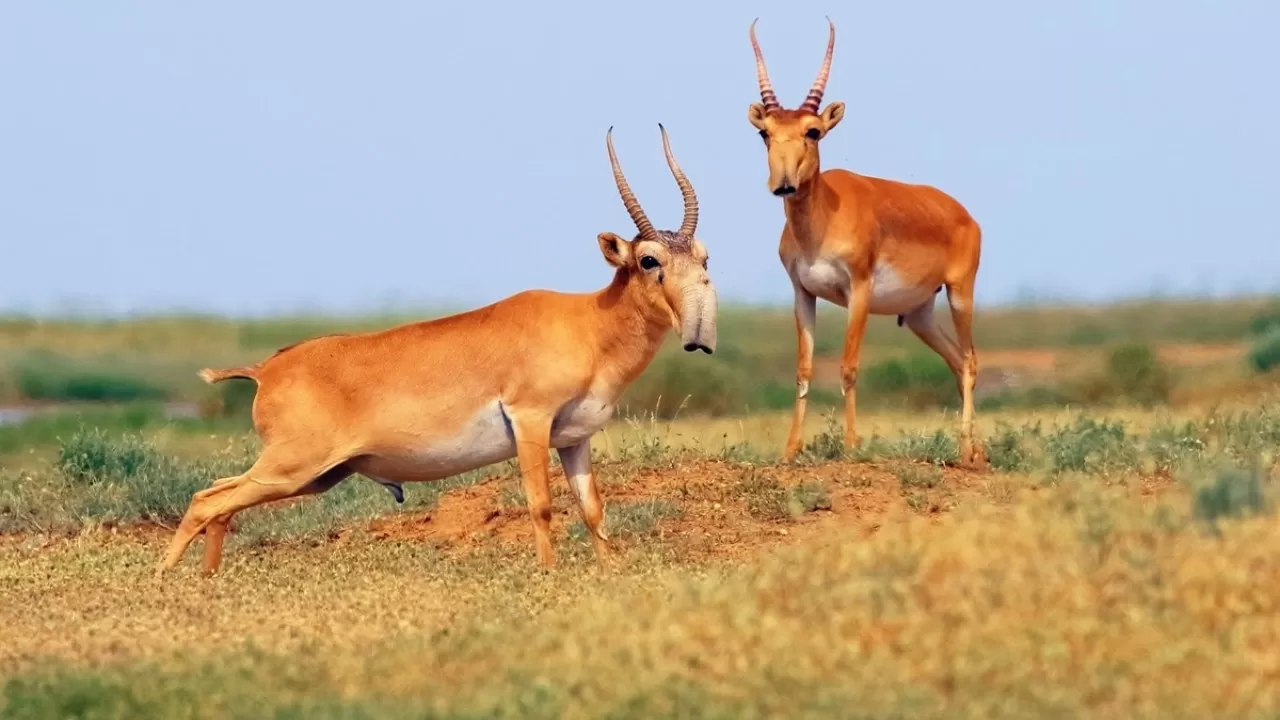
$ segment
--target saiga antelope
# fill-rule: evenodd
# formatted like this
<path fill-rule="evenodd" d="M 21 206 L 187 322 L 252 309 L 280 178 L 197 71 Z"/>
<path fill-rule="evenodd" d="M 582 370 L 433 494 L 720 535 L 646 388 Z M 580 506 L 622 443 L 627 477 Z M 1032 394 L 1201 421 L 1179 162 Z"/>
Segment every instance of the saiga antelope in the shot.
<path fill-rule="evenodd" d="M 857 174 L 844 169 L 820 170 L 819 142 L 843 119 L 846 105 L 838 100 L 819 110 L 829 75 L 835 40 L 834 24 L 830 22 L 826 57 L 807 96 L 798 109 L 783 109 L 772 88 L 752 21 L 750 33 L 762 102 L 750 104 L 747 118 L 762 136 L 768 154 L 768 191 L 782 198 L 786 217 L 778 253 L 794 287 L 794 310 L 798 341 L 796 401 L 784 458 L 791 459 L 801 448 L 802 428 L 812 371 L 817 297 L 848 309 L 848 319 L 841 365 L 841 388 L 844 399 L 845 445 L 856 446 L 856 388 L 861 344 L 869 314 L 894 315 L 946 362 L 956 378 L 962 400 L 961 437 L 963 463 L 974 465 L 985 463 L 985 455 L 973 434 L 973 393 L 978 367 L 972 339 L 973 297 L 981 244 L 981 228 L 960 203 L 938 189 Z M 934 298 L 945 286 L 959 343 L 942 332 L 933 315 Z"/>
<path fill-rule="evenodd" d="M 616 186 L 638 233 L 631 242 L 609 231 L 597 235 L 600 251 L 615 270 L 612 282 L 599 292 L 572 294 L 543 290 L 526 291 L 469 312 L 371 333 L 323 336 L 284 348 L 264 361 L 248 367 L 200 372 L 206 383 L 245 377 L 259 384 L 251 416 L 264 445 L 260 456 L 244 475 L 220 479 L 195 494 L 157 570 L 157 575 L 176 565 L 197 534 L 206 533 L 204 572 L 217 571 L 229 521 L 239 511 L 271 501 L 325 492 L 356 472 L 385 485 L 401 502 L 403 482 L 435 480 L 516 457 L 533 524 L 538 560 L 545 566 L 555 564 L 550 533 L 549 449 L 555 447 L 598 556 L 609 551 L 602 524 L 604 509 L 591 467 L 590 437 L 608 421 L 619 395 L 649 364 L 671 328 L 680 334 L 685 351 L 714 352 L 718 301 L 707 271 L 708 252 L 695 236 L 699 209 L 694 189 L 674 158 L 665 129 L 659 124 L 666 159 L 684 198 L 684 217 L 678 231 L 655 230 L 624 178 L 608 132 L 607 147 Z"/>

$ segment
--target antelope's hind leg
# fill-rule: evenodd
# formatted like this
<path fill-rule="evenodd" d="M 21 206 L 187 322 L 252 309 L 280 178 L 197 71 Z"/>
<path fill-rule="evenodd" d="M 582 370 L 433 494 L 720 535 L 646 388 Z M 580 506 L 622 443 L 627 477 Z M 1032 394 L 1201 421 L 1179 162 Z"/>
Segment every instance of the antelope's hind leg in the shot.
<path fill-rule="evenodd" d="M 954 340 L 947 335 L 939 324 L 934 313 L 934 306 L 932 301 L 903 316 L 904 323 L 922 342 L 942 358 L 955 377 L 958 392 L 963 402 L 964 392 L 963 360 L 959 348 Z"/>
<path fill-rule="evenodd" d="M 972 469 L 984 469 L 988 466 L 984 446 L 975 439 L 974 418 L 975 412 L 974 392 L 978 370 L 978 360 L 972 337 L 973 305 L 973 283 L 970 279 L 964 282 L 947 285 L 947 296 L 957 334 L 962 366 L 961 381 L 962 406 L 961 427 L 961 462 Z"/>
<path fill-rule="evenodd" d="M 321 493 L 331 488 L 351 474 L 351 470 L 341 463 L 326 469 L 315 464 L 281 460 L 266 451 L 250 469 L 240 476 L 219 479 L 211 486 L 195 494 L 156 571 L 157 577 L 177 565 L 185 551 L 199 534 L 207 531 L 204 567 L 206 574 L 219 568 L 228 523 L 235 514 L 252 506 L 296 496 Z"/>

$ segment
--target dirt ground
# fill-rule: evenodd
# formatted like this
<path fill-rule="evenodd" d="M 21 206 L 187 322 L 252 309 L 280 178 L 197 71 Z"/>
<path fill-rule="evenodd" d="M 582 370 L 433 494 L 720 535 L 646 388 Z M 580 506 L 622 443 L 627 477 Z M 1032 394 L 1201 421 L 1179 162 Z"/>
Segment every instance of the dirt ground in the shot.
<path fill-rule="evenodd" d="M 911 513 L 940 519 L 964 502 L 1000 503 L 1009 501 L 1019 492 L 1036 492 L 1037 486 L 1025 477 L 940 468 L 941 480 L 933 487 L 908 486 L 898 477 L 904 467 L 931 468 L 922 464 L 837 462 L 808 466 L 754 465 L 699 459 L 669 467 L 644 469 L 622 476 L 607 466 L 600 478 L 602 497 L 612 517 L 622 508 L 658 502 L 677 509 L 678 514 L 660 516 L 641 531 L 677 548 L 685 560 L 746 559 L 771 546 L 801 543 L 823 538 L 868 537 L 885 524 Z M 345 527 L 327 540 L 340 544 L 359 534 L 376 541 L 425 543 L 451 554 L 510 544 L 528 548 L 532 563 L 533 531 L 516 477 L 494 475 L 476 484 L 445 492 L 433 509 L 387 513 L 369 523 Z M 109 536 L 108 542 L 140 543 L 154 547 L 157 555 L 173 531 L 154 522 L 96 530 Z M 562 472 L 555 470 L 551 479 L 554 507 L 553 534 L 562 535 L 579 517 Z M 773 510 L 785 490 L 804 482 L 826 488 L 826 500 L 792 514 Z M 615 550 L 624 552 L 635 539 L 635 529 L 608 529 Z M 1145 478 L 1135 489 L 1143 495 L 1155 494 L 1172 484 L 1164 478 Z M 20 535 L 0 536 L 0 546 L 21 544 L 31 551 L 33 537 Z M 187 554 L 182 572 L 193 570 L 199 556 L 198 542 Z M 75 539 L 46 537 L 38 544 L 47 547 Z M 233 563 L 237 548 L 230 542 L 225 559 Z M 310 502 L 311 497 L 285 502 Z M 753 502 L 764 511 L 752 512 Z"/>

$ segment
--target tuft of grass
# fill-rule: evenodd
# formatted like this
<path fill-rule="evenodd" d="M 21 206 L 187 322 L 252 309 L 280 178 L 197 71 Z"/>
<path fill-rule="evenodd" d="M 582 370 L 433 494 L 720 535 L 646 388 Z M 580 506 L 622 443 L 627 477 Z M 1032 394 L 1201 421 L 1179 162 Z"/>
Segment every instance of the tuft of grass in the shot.
<path fill-rule="evenodd" d="M 765 469 L 750 467 L 737 481 L 733 490 L 735 495 L 744 500 L 748 514 L 756 519 L 773 522 L 789 522 L 807 513 L 832 509 L 829 491 L 825 483 L 819 480 L 804 480 L 789 487 L 782 484 L 773 473 Z"/>
<path fill-rule="evenodd" d="M 59 449 L 56 466 L 63 477 L 74 483 L 93 484 L 115 480 L 131 480 L 161 464 L 161 459 L 140 436 L 131 435 L 120 438 L 113 437 L 100 428 L 90 428 L 73 434 Z"/>
<path fill-rule="evenodd" d="M 949 432 L 940 429 L 931 433 L 902 431 L 896 438 L 891 439 L 876 435 L 866 439 L 852 455 L 853 459 L 863 461 L 872 461 L 880 459 L 917 461 L 937 465 L 955 465 L 959 459 L 959 444 Z"/>
<path fill-rule="evenodd" d="M 748 514 L 757 519 L 768 521 L 783 521 L 790 518 L 788 507 L 788 492 L 774 474 L 767 469 L 751 467 L 737 480 L 734 490 L 736 495 L 744 500 Z"/>
<path fill-rule="evenodd" d="M 1041 429 L 1039 424 L 1025 426 L 1021 428 L 1015 428 L 1003 421 L 998 423 L 996 433 L 985 441 L 989 463 L 994 470 L 1006 472 L 1023 472 L 1031 469 L 1034 463 L 1033 447 L 1042 446 Z"/>
<path fill-rule="evenodd" d="M 1053 471 L 1059 473 L 1069 471 L 1096 473 L 1108 473 L 1134 467 L 1138 456 L 1137 446 L 1127 433 L 1124 421 L 1099 420 L 1081 416 L 1069 425 L 1056 427 L 1045 437 L 1045 451 Z"/>
<path fill-rule="evenodd" d="M 786 495 L 786 502 L 788 514 L 794 518 L 805 514 L 822 510 L 832 510 L 832 503 L 829 491 L 826 483 L 820 480 L 804 480 L 789 488 Z"/>
<path fill-rule="evenodd" d="M 1168 474 L 1181 467 L 1197 464 L 1203 460 L 1208 448 L 1205 436 L 1205 429 L 1195 423 L 1189 421 L 1180 424 L 1170 423 L 1163 423 L 1152 428 L 1144 444 L 1145 453 L 1151 460 L 1154 472 Z"/>
<path fill-rule="evenodd" d="M 808 462 L 816 462 L 838 460 L 846 457 L 848 453 L 845 445 L 842 422 L 838 414 L 833 411 L 827 413 L 824 420 L 824 428 L 813 436 L 803 447 L 800 454 L 800 458 Z"/>
<path fill-rule="evenodd" d="M 632 539 L 640 539 L 655 536 L 660 532 L 660 525 L 663 520 L 681 518 L 683 513 L 679 506 L 661 499 L 647 499 L 633 502 L 614 502 L 606 505 L 605 530 L 614 537 Z M 579 519 L 576 524 L 581 527 L 580 532 L 585 538 L 585 528 Z"/>
<path fill-rule="evenodd" d="M 256 442 L 240 442 L 195 460 L 182 460 L 158 452 L 152 444 L 136 433 L 117 435 L 100 428 L 87 428 L 73 433 L 59 446 L 52 479 L 29 473 L 0 478 L 0 533 L 21 531 L 72 532 L 91 526 L 152 522 L 170 527 L 182 517 L 194 493 L 209 486 L 215 479 L 239 475 L 251 465 L 256 455 Z M 357 518 L 366 518 L 395 507 L 385 491 L 373 483 L 352 479 L 319 497 L 285 505 L 256 508 L 237 518 L 233 528 L 240 541 L 255 544 L 331 532 Z M 454 485 L 473 477 L 475 473 L 453 479 Z M 436 493 L 442 492 L 446 484 L 437 484 Z M 427 494 L 427 502 L 434 501 L 436 494 Z"/>
<path fill-rule="evenodd" d="M 890 465 L 890 471 L 898 480 L 902 489 L 907 490 L 932 489 L 940 486 L 943 481 L 943 474 L 941 468 L 935 465 L 914 463 L 906 461 L 896 461 Z"/>

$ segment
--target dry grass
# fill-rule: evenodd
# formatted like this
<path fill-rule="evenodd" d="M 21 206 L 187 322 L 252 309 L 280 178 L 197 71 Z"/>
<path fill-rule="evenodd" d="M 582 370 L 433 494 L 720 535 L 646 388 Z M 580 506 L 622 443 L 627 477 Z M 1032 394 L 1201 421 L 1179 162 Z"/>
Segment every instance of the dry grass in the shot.
<path fill-rule="evenodd" d="M 786 419 L 616 423 L 602 442 L 600 474 L 619 557 L 607 567 L 595 564 L 561 476 L 554 479 L 560 565 L 549 572 L 535 569 L 527 512 L 510 498 L 511 468 L 498 468 L 429 500 L 418 487 L 400 508 L 371 486 L 341 500 L 363 513 L 273 537 L 262 530 L 316 506 L 315 499 L 248 515 L 229 543 L 224 571 L 212 580 L 197 577 L 194 558 L 160 583 L 149 577 L 168 532 L 127 523 L 64 535 L 26 531 L 0 537 L 0 672 L 7 674 L 0 714 L 9 717 L 644 717 L 1007 716 L 1174 717 L 1249 716 L 1280 711 L 1280 606 L 1280 530 L 1270 513 L 1280 415 L 1254 407 L 1252 416 L 1214 417 L 1136 410 L 1118 413 L 1128 430 L 1108 420 L 1002 414 L 983 419 L 991 429 L 1038 419 L 1045 437 L 1022 431 L 1029 458 L 1018 471 L 974 474 L 926 462 L 941 452 L 925 441 L 950 419 L 874 417 L 882 433 L 907 432 L 858 461 L 820 459 L 779 466 L 773 436 L 753 435 Z M 166 450 L 235 444 L 235 439 L 162 433 Z M 1213 484 L 1212 461 L 1229 457 L 1255 474 Z M 1155 461 L 1177 451 L 1173 476 Z"/>

